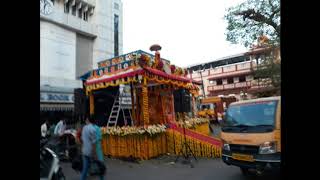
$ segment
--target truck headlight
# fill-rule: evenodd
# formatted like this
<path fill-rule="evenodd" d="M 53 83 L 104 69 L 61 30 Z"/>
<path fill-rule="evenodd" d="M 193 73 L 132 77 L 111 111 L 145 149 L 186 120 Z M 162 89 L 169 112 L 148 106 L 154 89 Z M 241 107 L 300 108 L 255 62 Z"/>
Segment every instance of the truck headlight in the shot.
<path fill-rule="evenodd" d="M 230 151 L 230 145 L 226 143 L 224 143 L 223 146 L 223 150 Z"/>
<path fill-rule="evenodd" d="M 266 142 L 262 144 L 261 144 L 259 148 L 259 154 L 271 154 L 276 153 L 276 143 L 274 142 Z"/>

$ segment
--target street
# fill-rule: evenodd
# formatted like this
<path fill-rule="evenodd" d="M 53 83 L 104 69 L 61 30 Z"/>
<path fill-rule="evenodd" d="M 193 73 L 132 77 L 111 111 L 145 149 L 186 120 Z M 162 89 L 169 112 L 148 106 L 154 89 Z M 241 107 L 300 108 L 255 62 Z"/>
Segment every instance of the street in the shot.
<path fill-rule="evenodd" d="M 40 0 L 40 125 L 37 130 L 40 137 L 40 176 L 49 176 L 49 179 L 62 179 L 64 174 L 67 180 L 80 180 L 81 173 L 72 169 L 72 163 L 63 160 L 73 161 L 75 170 L 79 167 L 76 160 L 81 154 L 98 158 L 107 168 L 104 180 L 238 180 L 255 179 L 259 180 L 280 179 L 279 172 L 269 173 L 264 170 L 278 170 L 284 156 L 282 149 L 283 137 L 281 109 L 281 17 L 282 13 L 280 0 L 264 1 L 240 0 L 208 1 L 204 0 L 182 2 L 147 0 L 133 1 L 117 0 Z M 176 162 L 177 154 L 190 153 L 198 157 L 189 163 L 181 156 Z M 96 176 L 90 176 L 86 179 L 100 179 Z M 130 157 L 130 160 L 116 157 Z M 235 164 L 241 167 L 226 164 Z M 148 159 L 142 161 L 135 159 Z"/>
<path fill-rule="evenodd" d="M 105 179 L 112 180 L 123 180 L 127 179 L 134 180 L 210 180 L 214 179 L 221 180 L 241 180 L 250 179 L 244 177 L 241 173 L 240 169 L 236 167 L 227 165 L 223 163 L 221 159 L 206 159 L 204 158 L 198 159 L 198 163 L 193 160 L 194 164 L 194 168 L 191 168 L 190 165 L 182 163 L 182 158 L 179 158 L 178 163 L 172 163 L 176 160 L 174 156 L 163 156 L 158 158 L 140 162 L 131 162 L 115 159 L 106 158 L 107 171 Z M 62 163 L 62 168 L 67 180 L 80 180 L 80 174 L 75 172 L 71 167 L 71 163 Z M 254 178 L 258 180 L 271 179 L 277 179 L 277 174 L 273 174 L 274 175 L 264 176 L 266 177 Z M 90 177 L 89 180 L 93 180 L 98 179 L 97 177 Z"/>

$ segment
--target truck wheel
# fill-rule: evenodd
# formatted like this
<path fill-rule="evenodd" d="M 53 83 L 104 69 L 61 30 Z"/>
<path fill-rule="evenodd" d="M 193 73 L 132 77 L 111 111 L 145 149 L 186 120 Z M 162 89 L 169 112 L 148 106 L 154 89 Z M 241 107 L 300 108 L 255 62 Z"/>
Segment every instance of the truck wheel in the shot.
<path fill-rule="evenodd" d="M 250 176 L 251 174 L 248 168 L 241 168 L 241 171 L 244 176 Z"/>

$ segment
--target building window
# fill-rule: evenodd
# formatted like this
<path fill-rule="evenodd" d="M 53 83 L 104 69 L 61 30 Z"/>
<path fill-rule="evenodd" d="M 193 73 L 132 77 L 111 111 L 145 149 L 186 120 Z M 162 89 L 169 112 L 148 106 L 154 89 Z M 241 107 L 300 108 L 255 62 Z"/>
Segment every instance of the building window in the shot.
<path fill-rule="evenodd" d="M 119 54 L 119 32 L 118 34 L 119 28 L 119 16 L 115 14 L 114 17 L 114 56 L 118 56 Z"/>
<path fill-rule="evenodd" d="M 64 12 L 68 14 L 70 10 L 69 8 L 69 4 L 70 0 L 69 2 L 64 4 Z"/>
<path fill-rule="evenodd" d="M 217 79 L 216 81 L 217 83 L 215 84 L 219 85 L 222 85 L 223 84 L 222 79 Z"/>
<path fill-rule="evenodd" d="M 78 10 L 78 16 L 81 20 L 82 19 L 82 8 Z"/>
<path fill-rule="evenodd" d="M 83 20 L 88 21 L 88 11 L 84 12 L 83 13 Z"/>
<path fill-rule="evenodd" d="M 233 76 L 232 78 L 228 78 L 227 81 L 228 85 L 229 84 L 235 83 L 234 82 Z"/>
<path fill-rule="evenodd" d="M 212 80 L 209 81 L 210 84 L 214 84 L 214 81 Z"/>
<path fill-rule="evenodd" d="M 120 10 L 119 9 L 119 4 L 118 3 L 114 3 L 114 9 Z"/>
<path fill-rule="evenodd" d="M 240 76 L 239 78 L 239 82 L 245 82 L 246 81 L 246 77 L 244 76 Z"/>
<path fill-rule="evenodd" d="M 73 6 L 72 7 L 72 15 L 76 16 L 76 5 L 75 5 Z"/>

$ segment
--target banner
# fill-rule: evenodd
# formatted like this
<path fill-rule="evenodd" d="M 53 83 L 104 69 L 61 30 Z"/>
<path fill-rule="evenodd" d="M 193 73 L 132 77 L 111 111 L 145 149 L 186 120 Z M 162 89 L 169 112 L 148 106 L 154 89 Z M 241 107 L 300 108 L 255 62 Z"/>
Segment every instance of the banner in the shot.
<path fill-rule="evenodd" d="M 214 145 L 221 146 L 222 144 L 223 143 L 219 140 L 212 138 L 213 137 L 202 135 L 204 134 L 197 133 L 191 130 L 187 129 L 185 129 L 186 136 L 189 136 L 206 142 Z M 179 127 L 175 124 L 171 123 L 169 123 L 170 128 L 177 131 L 181 133 L 183 133 L 183 128 Z"/>

